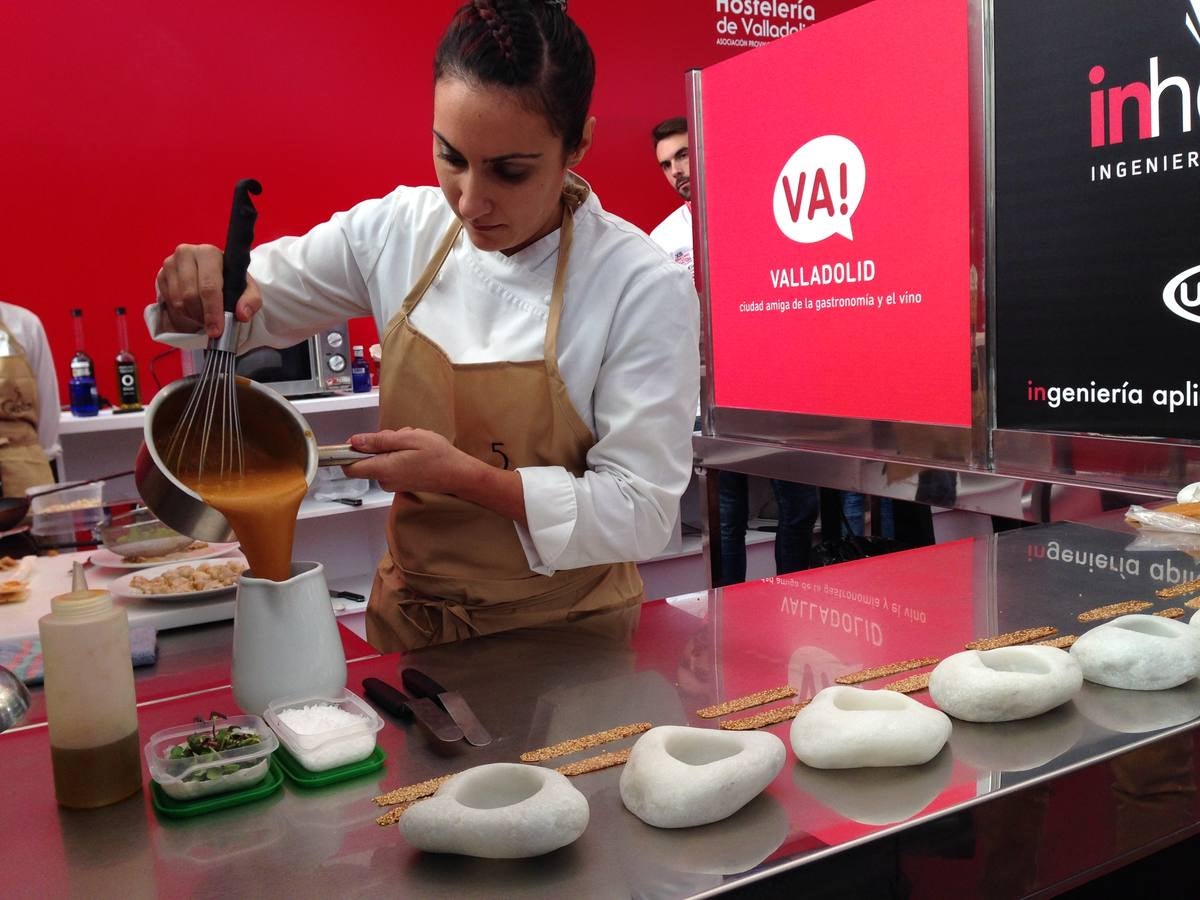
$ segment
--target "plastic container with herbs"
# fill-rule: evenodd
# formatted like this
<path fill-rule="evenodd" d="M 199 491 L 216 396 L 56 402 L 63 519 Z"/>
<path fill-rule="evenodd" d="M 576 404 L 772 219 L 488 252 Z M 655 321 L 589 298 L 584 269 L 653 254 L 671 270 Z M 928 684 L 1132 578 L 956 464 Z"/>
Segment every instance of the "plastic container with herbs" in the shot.
<path fill-rule="evenodd" d="M 152 777 L 169 797 L 178 800 L 189 800 L 254 786 L 268 774 L 270 756 L 278 746 L 277 737 L 260 717 L 251 715 L 225 717 L 215 713 L 190 725 L 174 727 L 157 732 L 145 746 L 144 753 Z"/>

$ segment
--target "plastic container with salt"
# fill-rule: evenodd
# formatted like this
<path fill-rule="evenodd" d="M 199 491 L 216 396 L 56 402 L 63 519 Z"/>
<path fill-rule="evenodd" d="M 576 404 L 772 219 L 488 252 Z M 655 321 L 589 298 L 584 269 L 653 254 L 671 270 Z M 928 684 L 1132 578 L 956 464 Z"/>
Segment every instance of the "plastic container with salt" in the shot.
<path fill-rule="evenodd" d="M 272 702 L 267 707 L 264 717 L 283 745 L 304 768 L 313 773 L 345 766 L 365 759 L 375 751 L 377 733 L 383 726 L 383 721 L 370 706 L 352 692 L 346 690 L 335 696 L 318 696 Z"/>

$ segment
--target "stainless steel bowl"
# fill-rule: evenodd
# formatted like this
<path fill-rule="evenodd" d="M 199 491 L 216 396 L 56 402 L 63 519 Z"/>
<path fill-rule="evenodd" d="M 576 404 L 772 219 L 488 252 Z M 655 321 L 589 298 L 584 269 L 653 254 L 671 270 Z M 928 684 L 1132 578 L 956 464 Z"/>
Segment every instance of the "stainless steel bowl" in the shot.
<path fill-rule="evenodd" d="M 182 483 L 165 463 L 160 447 L 166 446 L 190 398 L 197 376 L 189 376 L 172 383 L 158 392 L 146 409 L 143 440 L 135 465 L 135 482 L 144 503 L 159 519 L 173 529 L 194 539 L 212 542 L 228 542 L 234 538 L 233 530 L 223 515 L 203 502 L 199 495 Z M 318 447 L 311 428 L 291 403 L 275 392 L 251 380 L 237 377 L 237 392 L 243 433 L 270 448 L 277 458 L 296 460 L 304 470 L 306 481 L 311 485 L 319 465 L 344 465 L 371 455 L 350 450 L 348 446 Z"/>

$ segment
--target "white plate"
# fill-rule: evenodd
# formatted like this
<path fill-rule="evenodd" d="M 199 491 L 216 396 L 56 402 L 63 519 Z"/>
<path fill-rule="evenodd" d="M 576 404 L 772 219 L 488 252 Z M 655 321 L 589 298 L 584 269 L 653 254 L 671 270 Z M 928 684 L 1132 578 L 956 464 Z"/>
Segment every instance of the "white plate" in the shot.
<path fill-rule="evenodd" d="M 238 542 L 228 543 L 209 543 L 207 547 L 200 548 L 190 551 L 180 551 L 145 562 L 133 562 L 103 547 L 98 547 L 90 556 L 91 563 L 95 566 L 103 568 L 136 569 L 146 569 L 151 567 L 172 566 L 189 562 L 209 559 L 224 555 L 240 547 Z"/>
<path fill-rule="evenodd" d="M 127 574 L 113 581 L 106 589 L 115 596 L 130 599 L 140 599 L 158 601 L 187 601 L 205 599 L 233 592 L 237 586 L 220 587 L 197 591 L 151 594 L 132 591 L 131 582 L 133 578 L 139 576 L 149 579 L 155 578 L 171 570 L 190 563 L 190 561 L 176 562 Z M 236 560 L 246 564 L 245 558 L 240 555 L 235 555 L 228 558 L 214 561 L 223 563 L 229 560 Z"/>

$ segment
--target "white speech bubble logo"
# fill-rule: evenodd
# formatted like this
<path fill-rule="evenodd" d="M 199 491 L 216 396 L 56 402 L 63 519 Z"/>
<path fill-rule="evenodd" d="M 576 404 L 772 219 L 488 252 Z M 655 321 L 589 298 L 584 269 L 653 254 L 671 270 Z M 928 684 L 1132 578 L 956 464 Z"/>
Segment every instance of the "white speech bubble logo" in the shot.
<path fill-rule="evenodd" d="M 1193 276 L 1200 274 L 1200 265 L 1183 271 L 1168 282 L 1163 291 L 1163 299 L 1166 306 L 1170 311 L 1184 319 L 1200 323 L 1200 315 L 1195 311 L 1200 305 L 1200 285 L 1195 286 L 1193 294 L 1189 297 L 1188 282 Z"/>
<path fill-rule="evenodd" d="M 837 233 L 852 241 L 851 218 L 859 205 L 865 188 L 865 163 L 861 152 L 853 142 L 841 135 L 825 135 L 807 142 L 791 156 L 781 170 L 774 189 L 773 209 L 777 225 L 786 237 L 799 243 L 817 243 Z"/>

